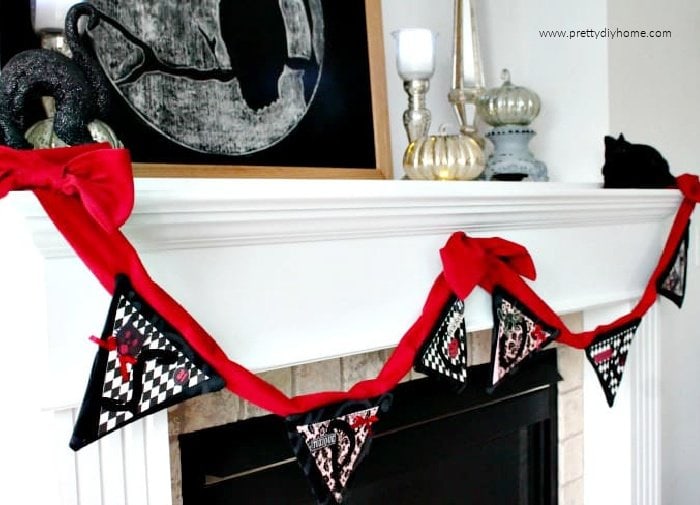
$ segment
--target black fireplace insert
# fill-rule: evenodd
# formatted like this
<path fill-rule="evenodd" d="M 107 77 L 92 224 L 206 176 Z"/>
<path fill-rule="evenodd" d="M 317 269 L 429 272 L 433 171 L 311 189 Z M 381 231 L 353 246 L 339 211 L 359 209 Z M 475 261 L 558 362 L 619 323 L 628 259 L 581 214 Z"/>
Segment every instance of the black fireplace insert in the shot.
<path fill-rule="evenodd" d="M 395 389 L 393 407 L 376 426 L 370 453 L 357 469 L 348 490 L 346 503 L 368 505 L 406 504 L 553 505 L 557 503 L 557 382 L 559 378 L 555 349 L 538 353 L 513 376 L 490 394 L 486 392 L 489 372 L 489 365 L 470 367 L 470 385 L 459 395 L 433 379 L 421 379 L 401 384 Z M 183 505 L 314 504 L 313 496 L 292 453 L 282 419 L 269 415 L 180 436 Z"/>

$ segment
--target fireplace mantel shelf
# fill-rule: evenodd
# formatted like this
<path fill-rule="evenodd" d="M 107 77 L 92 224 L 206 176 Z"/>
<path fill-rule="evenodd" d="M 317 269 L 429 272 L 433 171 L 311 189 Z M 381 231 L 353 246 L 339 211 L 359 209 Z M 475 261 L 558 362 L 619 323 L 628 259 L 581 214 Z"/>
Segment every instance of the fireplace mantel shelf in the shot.
<path fill-rule="evenodd" d="M 408 181 L 140 179 L 136 181 L 136 207 L 124 231 L 132 239 L 152 277 L 189 311 L 215 338 L 230 358 L 255 372 L 393 347 L 419 314 L 432 283 L 441 270 L 438 251 L 452 232 L 460 230 L 478 236 L 500 236 L 528 247 L 539 273 L 533 289 L 560 314 L 633 301 L 640 295 L 656 262 L 681 196 L 671 190 L 607 190 L 584 184 L 479 182 L 451 183 Z M 35 243 L 45 261 L 51 377 L 60 377 L 55 389 L 47 392 L 47 405 L 77 405 L 95 351 L 77 336 L 95 334 L 102 326 L 109 297 L 72 252 L 31 195 L 14 195 L 30 224 Z M 478 288 L 466 301 L 466 319 L 468 330 L 486 329 L 493 324 L 489 296 Z M 81 286 L 69 297 L 65 297 L 65 286 Z"/>
<path fill-rule="evenodd" d="M 497 235 L 507 231 L 559 227 L 582 227 L 629 224 L 661 220 L 673 214 L 680 200 L 678 192 L 666 190 L 605 190 L 594 184 L 485 182 L 381 181 L 335 180 L 136 179 L 136 207 L 124 230 L 141 251 L 149 251 L 219 247 L 440 234 L 448 234 L 456 230 L 478 235 Z M 32 223 L 35 241 L 45 257 L 65 257 L 73 254 L 37 205 L 27 204 L 24 212 Z"/>

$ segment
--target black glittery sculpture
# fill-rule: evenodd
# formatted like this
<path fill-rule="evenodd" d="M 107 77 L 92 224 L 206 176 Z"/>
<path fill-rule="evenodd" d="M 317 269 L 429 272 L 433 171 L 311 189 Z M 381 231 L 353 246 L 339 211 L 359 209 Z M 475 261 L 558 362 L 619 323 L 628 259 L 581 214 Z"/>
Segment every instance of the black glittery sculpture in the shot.
<path fill-rule="evenodd" d="M 31 147 L 24 137 L 25 125 L 25 107 L 29 101 L 42 96 L 52 96 L 55 100 L 54 131 L 59 138 L 69 146 L 93 142 L 87 125 L 98 118 L 104 118 L 109 107 L 110 85 L 97 60 L 87 31 L 95 28 L 100 21 L 100 13 L 95 7 L 87 3 L 73 5 L 66 15 L 65 36 L 73 57 L 69 58 L 59 52 L 43 49 L 28 50 L 17 54 L 7 62 L 0 75 L 0 143 L 18 149 Z M 78 22 L 83 16 L 87 17 L 87 29 L 82 35 L 78 28 Z"/>

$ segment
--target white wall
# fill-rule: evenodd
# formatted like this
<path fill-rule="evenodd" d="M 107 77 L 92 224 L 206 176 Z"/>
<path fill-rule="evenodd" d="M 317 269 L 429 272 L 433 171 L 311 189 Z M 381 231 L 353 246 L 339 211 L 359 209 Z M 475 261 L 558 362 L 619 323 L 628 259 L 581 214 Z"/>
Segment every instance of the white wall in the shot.
<path fill-rule="evenodd" d="M 532 125 L 538 133 L 531 143 L 533 154 L 547 164 L 551 180 L 566 182 L 584 182 L 599 181 L 603 155 L 603 136 L 608 132 L 607 47 L 605 40 L 584 39 L 566 40 L 540 38 L 539 30 L 601 28 L 606 22 L 606 0 L 592 0 L 584 2 L 573 0 L 476 0 L 481 44 L 487 87 L 500 86 L 500 70 L 505 67 L 509 68 L 513 83 L 528 87 L 538 93 L 542 102 L 542 112 Z M 402 176 L 401 159 L 407 142 L 400 116 L 408 103 L 396 70 L 394 46 L 390 32 L 403 27 L 427 27 L 439 32 L 436 69 L 428 97 L 428 105 L 433 115 L 432 130 L 434 134 L 442 123 L 457 125 L 456 120 L 447 100 L 451 83 L 453 26 L 452 19 L 453 0 L 382 0 L 392 145 L 396 177 Z"/>
<path fill-rule="evenodd" d="M 700 165 L 697 150 L 700 128 L 696 120 L 700 111 L 700 32 L 700 4 L 693 0 L 671 0 L 662 4 L 651 0 L 617 0 L 609 2 L 609 26 L 633 29 L 671 29 L 671 39 L 615 40 L 609 42 L 610 108 L 611 133 L 624 132 L 629 141 L 651 144 L 658 148 L 668 160 L 675 175 L 686 172 L 700 173 Z M 698 304 L 700 300 L 700 253 L 698 249 L 697 230 L 693 230 L 688 288 L 683 310 L 679 311 L 673 304 L 661 298 L 661 347 L 662 503 L 680 505 L 697 503 L 700 492 L 699 470 L 700 434 L 698 423 L 700 416 L 700 398 L 697 387 L 700 382 L 700 371 L 696 358 L 700 353 L 700 333 L 696 321 Z"/>

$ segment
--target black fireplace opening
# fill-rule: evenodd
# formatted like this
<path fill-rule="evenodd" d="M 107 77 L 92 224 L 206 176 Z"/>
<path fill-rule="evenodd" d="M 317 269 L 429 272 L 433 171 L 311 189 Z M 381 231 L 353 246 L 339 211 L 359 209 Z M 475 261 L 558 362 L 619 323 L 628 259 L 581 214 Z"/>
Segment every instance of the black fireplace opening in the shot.
<path fill-rule="evenodd" d="M 555 349 L 536 354 L 492 393 L 487 392 L 490 365 L 478 365 L 469 369 L 469 386 L 458 395 L 442 383 L 428 378 L 402 383 L 395 388 L 393 406 L 375 426 L 370 453 L 357 469 L 348 487 L 346 503 L 366 505 L 408 504 L 553 505 L 557 503 L 557 393 L 558 372 Z M 183 505 L 298 504 L 315 504 L 308 484 L 292 453 L 283 419 L 269 415 L 179 436 L 182 470 Z"/>

